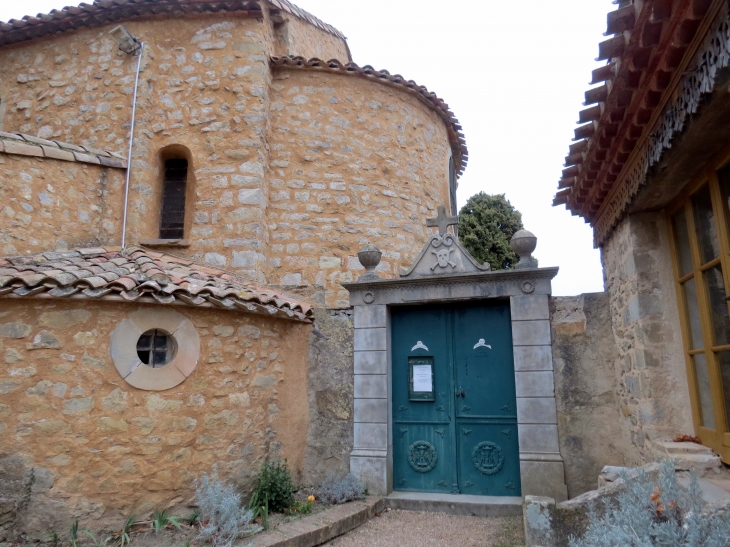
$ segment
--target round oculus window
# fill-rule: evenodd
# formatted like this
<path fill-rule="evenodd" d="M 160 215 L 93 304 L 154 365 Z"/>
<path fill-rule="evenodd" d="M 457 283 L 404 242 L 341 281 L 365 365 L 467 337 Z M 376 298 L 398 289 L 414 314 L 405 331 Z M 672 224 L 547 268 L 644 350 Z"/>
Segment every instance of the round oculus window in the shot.
<path fill-rule="evenodd" d="M 152 368 L 158 368 L 163 366 L 170 362 L 175 356 L 177 348 L 176 342 L 173 336 L 165 330 L 157 329 L 146 330 L 138 339 L 136 347 L 137 355 L 142 363 Z"/>

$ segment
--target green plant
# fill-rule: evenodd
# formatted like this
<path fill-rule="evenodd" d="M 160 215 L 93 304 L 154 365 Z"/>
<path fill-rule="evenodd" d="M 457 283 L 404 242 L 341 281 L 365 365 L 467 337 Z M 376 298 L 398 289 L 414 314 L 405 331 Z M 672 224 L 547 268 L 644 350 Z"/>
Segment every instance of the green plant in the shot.
<path fill-rule="evenodd" d="M 255 517 L 254 510 L 244 510 L 241 506 L 241 497 L 232 485 L 225 485 L 219 480 L 215 469 L 210 477 L 204 473 L 196 483 L 196 497 L 199 505 L 201 530 L 198 537 L 203 540 L 211 540 L 214 547 L 228 547 L 240 536 L 250 535 L 259 532 L 262 528 L 252 523 Z"/>
<path fill-rule="evenodd" d="M 79 523 L 77 519 L 72 525 L 70 532 L 70 539 L 71 547 L 77 547 L 78 535 L 78 527 Z"/>
<path fill-rule="evenodd" d="M 469 198 L 466 204 L 460 209 L 458 230 L 459 240 L 474 258 L 480 263 L 489 262 L 493 270 L 510 269 L 518 262 L 519 258 L 510 247 L 510 240 L 516 231 L 523 229 L 521 213 L 514 208 L 504 195 L 489 195 L 483 192 L 479 192 Z"/>
<path fill-rule="evenodd" d="M 58 533 L 54 530 L 49 531 L 50 538 L 49 536 L 49 541 L 54 547 L 58 547 L 58 546 L 60 542 L 60 537 Z"/>
<path fill-rule="evenodd" d="M 105 540 L 97 540 L 97 538 L 88 530 L 85 529 L 81 531 L 81 532 L 90 538 L 95 546 L 96 547 L 104 547 L 105 543 L 106 543 Z"/>
<path fill-rule="evenodd" d="M 286 513 L 290 515 L 306 515 L 311 513 L 312 507 L 312 501 L 303 502 L 294 501 L 290 508 L 286 509 Z"/>
<path fill-rule="evenodd" d="M 332 504 L 340 504 L 363 498 L 365 494 L 365 489 L 355 477 L 349 473 L 343 477 L 339 477 L 333 473 L 329 473 L 318 490 L 318 497 L 322 502 Z"/>
<path fill-rule="evenodd" d="M 656 485 L 643 469 L 638 469 L 638 476 L 631 479 L 625 471 L 621 476 L 627 488 L 614 500 L 603 498 L 603 514 L 599 515 L 595 508 L 591 508 L 587 530 L 581 539 L 571 538 L 570 543 L 571 547 L 686 547 L 727 547 L 730 534 L 730 515 L 727 511 L 703 512 L 704 503 L 696 476 L 693 472 L 688 490 L 680 489 L 675 472 L 675 462 L 664 460 L 662 464 Z"/>
<path fill-rule="evenodd" d="M 179 523 L 180 517 L 176 516 L 169 516 L 167 509 L 161 511 L 153 510 L 153 517 L 151 525 L 155 532 L 157 533 L 165 528 L 170 524 L 174 525 L 178 530 L 183 531 Z"/>
<path fill-rule="evenodd" d="M 184 522 L 190 526 L 193 526 L 199 523 L 200 519 L 200 511 L 199 509 L 195 509 L 189 517 L 183 519 Z"/>
<path fill-rule="evenodd" d="M 295 489 L 286 459 L 283 464 L 277 460 L 265 463 L 260 472 L 252 498 L 266 505 L 267 512 L 283 512 L 291 506 L 294 501 L 293 494 Z"/>
<path fill-rule="evenodd" d="M 119 544 L 119 547 L 123 547 L 129 544 L 131 540 L 131 532 L 137 517 L 133 514 L 129 514 L 125 520 L 122 530 L 112 535 L 111 539 Z"/>

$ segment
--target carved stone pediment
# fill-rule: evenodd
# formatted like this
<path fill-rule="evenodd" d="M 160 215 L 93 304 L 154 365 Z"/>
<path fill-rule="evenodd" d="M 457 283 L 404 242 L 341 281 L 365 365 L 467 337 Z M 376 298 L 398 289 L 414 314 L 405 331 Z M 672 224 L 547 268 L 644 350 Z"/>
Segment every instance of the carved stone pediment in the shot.
<path fill-rule="evenodd" d="M 462 273 L 475 273 L 491 271 L 490 264 L 479 265 L 476 261 L 452 234 L 431 236 L 421 252 L 410 268 L 405 272 L 401 273 L 401 278 L 414 277 L 422 277 L 457 274 Z"/>

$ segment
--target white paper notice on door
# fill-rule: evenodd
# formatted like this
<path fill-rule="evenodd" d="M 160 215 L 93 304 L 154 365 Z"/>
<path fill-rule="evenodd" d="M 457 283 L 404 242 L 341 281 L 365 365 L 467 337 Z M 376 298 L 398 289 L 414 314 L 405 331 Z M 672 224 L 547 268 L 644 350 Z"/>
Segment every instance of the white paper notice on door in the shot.
<path fill-rule="evenodd" d="M 413 392 L 433 392 L 432 375 L 432 365 L 427 364 L 412 365 L 413 373 Z"/>

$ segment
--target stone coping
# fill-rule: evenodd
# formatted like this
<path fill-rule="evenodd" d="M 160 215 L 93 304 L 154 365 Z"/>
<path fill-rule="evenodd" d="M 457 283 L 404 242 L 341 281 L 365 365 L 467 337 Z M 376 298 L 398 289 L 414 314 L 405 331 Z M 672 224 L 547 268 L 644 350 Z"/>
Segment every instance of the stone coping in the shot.
<path fill-rule="evenodd" d="M 559 271 L 559 267 L 512 270 L 503 270 L 484 272 L 456 274 L 447 274 L 417 277 L 419 276 L 399 278 L 362 281 L 340 284 L 349 290 L 399 288 L 409 286 L 424 286 L 438 284 L 455 284 L 512 281 L 524 279 L 545 279 L 552 280 Z"/>
<path fill-rule="evenodd" d="M 336 505 L 322 512 L 280 525 L 273 529 L 235 543 L 235 547 L 242 547 L 250 544 L 254 547 L 315 547 L 348 532 L 361 525 L 385 510 L 385 501 L 382 497 L 368 496 L 365 500 Z"/>
<path fill-rule="evenodd" d="M 0 153 L 54 159 L 63 161 L 87 163 L 123 169 L 127 169 L 127 159 L 114 152 L 57 141 L 48 140 L 33 136 L 19 133 L 0 132 Z"/>

